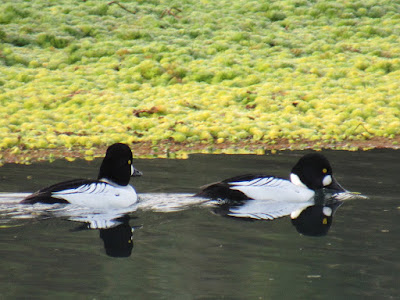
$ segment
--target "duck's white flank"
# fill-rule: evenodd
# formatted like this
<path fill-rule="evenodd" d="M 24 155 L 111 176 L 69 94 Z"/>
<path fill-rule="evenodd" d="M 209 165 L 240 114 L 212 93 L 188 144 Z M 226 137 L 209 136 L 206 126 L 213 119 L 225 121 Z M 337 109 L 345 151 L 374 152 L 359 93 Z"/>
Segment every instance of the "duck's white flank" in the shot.
<path fill-rule="evenodd" d="M 302 186 L 298 186 L 294 184 L 287 180 L 273 177 L 268 177 L 264 178 L 259 178 L 252 180 L 248 181 L 232 182 L 228 184 L 232 185 L 231 189 L 240 191 L 252 199 L 261 200 L 268 200 L 288 202 L 304 202 L 309 200 L 315 195 L 314 191 Z"/>
<path fill-rule="evenodd" d="M 68 189 L 52 193 L 52 197 L 65 200 L 72 204 L 96 208 L 120 208 L 127 207 L 136 203 L 137 201 L 137 195 L 135 190 L 131 185 L 121 186 L 104 179 L 99 182 L 95 182 L 90 184 L 86 184 L 74 189 Z"/>

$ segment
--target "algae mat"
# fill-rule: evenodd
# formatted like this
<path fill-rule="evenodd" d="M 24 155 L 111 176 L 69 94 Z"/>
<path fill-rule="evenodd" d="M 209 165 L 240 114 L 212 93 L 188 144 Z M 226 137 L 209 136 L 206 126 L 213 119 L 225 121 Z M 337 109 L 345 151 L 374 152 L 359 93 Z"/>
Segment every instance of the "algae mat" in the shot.
<path fill-rule="evenodd" d="M 308 147 L 342 149 L 370 148 L 380 146 L 398 148 L 400 121 L 400 97 L 398 93 L 400 78 L 400 50 L 398 39 L 400 32 L 399 4 L 389 1 L 315 1 L 295 0 L 273 1 L 101 1 L 3 1 L 0 5 L 0 161 L 28 162 L 37 159 L 50 159 L 61 156 L 81 156 L 90 159 L 101 154 L 106 145 L 116 142 L 128 142 L 142 156 L 184 157 L 189 152 L 263 153 L 267 150 L 287 148 L 300 149 Z"/>

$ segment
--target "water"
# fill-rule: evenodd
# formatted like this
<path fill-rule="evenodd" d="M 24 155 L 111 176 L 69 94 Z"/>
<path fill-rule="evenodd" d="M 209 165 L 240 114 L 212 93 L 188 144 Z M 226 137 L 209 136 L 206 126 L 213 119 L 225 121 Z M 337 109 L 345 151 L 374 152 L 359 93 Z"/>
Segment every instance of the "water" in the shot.
<path fill-rule="evenodd" d="M 79 177 L 95 177 L 101 161 L 87 162 L 82 161 L 41 163 L 25 166 L 8 164 L 0 168 L 0 191 L 9 193 L 0 195 L 0 299 L 49 299 L 60 298 L 99 299 L 231 299 L 398 299 L 399 292 L 400 256 L 399 252 L 400 212 L 398 174 L 400 159 L 398 150 L 375 150 L 366 152 L 323 151 L 331 161 L 337 179 L 348 190 L 361 192 L 370 198 L 345 201 L 335 214 L 332 225 L 327 235 L 319 237 L 305 236 L 298 233 L 287 216 L 271 221 L 244 221 L 238 218 L 227 218 L 214 213 L 214 207 L 190 196 L 201 185 L 243 173 L 260 172 L 286 177 L 292 166 L 304 152 L 282 152 L 278 155 L 253 156 L 205 155 L 193 155 L 187 160 L 135 160 L 135 167 L 144 172 L 144 177 L 131 182 L 142 196 L 142 203 L 112 231 L 101 229 L 84 229 L 84 224 L 40 207 L 21 206 L 16 204 L 25 194 L 59 181 Z"/>

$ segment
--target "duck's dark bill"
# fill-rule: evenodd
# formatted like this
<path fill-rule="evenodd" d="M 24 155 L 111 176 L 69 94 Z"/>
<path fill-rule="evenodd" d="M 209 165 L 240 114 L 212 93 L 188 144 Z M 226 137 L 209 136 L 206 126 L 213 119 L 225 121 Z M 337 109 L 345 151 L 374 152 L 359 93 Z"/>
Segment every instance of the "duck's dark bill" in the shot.
<path fill-rule="evenodd" d="M 132 167 L 132 172 L 131 177 L 135 177 L 142 176 L 143 174 L 142 172 Z"/>
<path fill-rule="evenodd" d="M 326 189 L 335 191 L 336 192 L 346 192 L 347 190 L 342 187 L 332 175 L 332 180 L 331 184 L 330 184 L 324 187 L 326 188 Z"/>

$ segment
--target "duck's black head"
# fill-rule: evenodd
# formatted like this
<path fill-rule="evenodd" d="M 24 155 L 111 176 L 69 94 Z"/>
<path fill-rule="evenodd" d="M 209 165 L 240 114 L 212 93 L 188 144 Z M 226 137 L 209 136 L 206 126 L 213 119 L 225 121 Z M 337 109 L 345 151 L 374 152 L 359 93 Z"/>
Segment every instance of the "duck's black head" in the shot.
<path fill-rule="evenodd" d="M 98 179 L 107 179 L 117 184 L 125 186 L 128 185 L 131 176 L 140 176 L 143 174 L 134 168 L 132 164 L 132 153 L 130 148 L 125 144 L 120 143 L 116 143 L 108 147 L 105 158 L 104 158 L 99 171 Z"/>
<path fill-rule="evenodd" d="M 345 191 L 335 179 L 332 172 L 332 168 L 329 162 L 326 157 L 321 154 L 317 153 L 313 153 L 311 154 L 307 154 L 302 157 L 292 169 L 290 176 L 292 183 L 305 186 L 310 189 L 315 190 L 326 188 L 338 192 L 343 192 Z"/>

